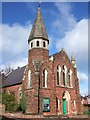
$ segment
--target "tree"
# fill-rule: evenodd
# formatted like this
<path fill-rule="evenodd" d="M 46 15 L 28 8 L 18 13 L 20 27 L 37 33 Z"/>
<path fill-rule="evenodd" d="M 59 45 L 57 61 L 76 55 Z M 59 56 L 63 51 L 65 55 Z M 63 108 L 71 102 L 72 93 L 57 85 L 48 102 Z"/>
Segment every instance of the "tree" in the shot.
<path fill-rule="evenodd" d="M 13 70 L 11 66 L 9 65 L 5 67 L 4 71 L 6 75 L 11 71 Z"/>

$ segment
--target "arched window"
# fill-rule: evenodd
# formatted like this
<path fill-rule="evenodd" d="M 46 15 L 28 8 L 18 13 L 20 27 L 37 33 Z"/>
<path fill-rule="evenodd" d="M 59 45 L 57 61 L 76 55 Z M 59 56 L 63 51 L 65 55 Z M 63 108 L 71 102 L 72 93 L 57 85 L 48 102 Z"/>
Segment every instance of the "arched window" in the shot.
<path fill-rule="evenodd" d="M 68 80 L 69 86 L 71 86 L 70 81 L 71 83 L 70 78 L 70 68 L 68 71 Z"/>
<path fill-rule="evenodd" d="M 43 45 L 43 47 L 46 47 L 46 44 L 44 40 Z"/>
<path fill-rule="evenodd" d="M 67 69 L 65 65 L 64 64 L 62 68 L 63 70 L 63 85 L 66 86 L 66 73 Z"/>
<path fill-rule="evenodd" d="M 37 41 L 37 46 L 39 46 L 39 41 Z"/>
<path fill-rule="evenodd" d="M 31 42 L 31 49 L 33 46 L 33 42 Z"/>
<path fill-rule="evenodd" d="M 31 75 L 32 77 L 31 72 L 31 70 L 29 70 L 28 73 L 28 87 L 30 87 L 31 89 L 32 85 L 32 80 Z"/>
<path fill-rule="evenodd" d="M 57 85 L 60 85 L 60 79 L 61 69 L 59 65 L 57 67 Z"/>
<path fill-rule="evenodd" d="M 74 108 L 76 111 L 76 101 L 74 99 Z"/>
<path fill-rule="evenodd" d="M 44 70 L 43 73 L 43 87 L 47 88 L 47 70 Z"/>
<path fill-rule="evenodd" d="M 68 78 L 69 86 L 72 87 L 72 72 L 70 68 L 68 71 Z"/>
<path fill-rule="evenodd" d="M 60 108 L 60 101 L 56 96 L 56 104 L 57 112 Z"/>

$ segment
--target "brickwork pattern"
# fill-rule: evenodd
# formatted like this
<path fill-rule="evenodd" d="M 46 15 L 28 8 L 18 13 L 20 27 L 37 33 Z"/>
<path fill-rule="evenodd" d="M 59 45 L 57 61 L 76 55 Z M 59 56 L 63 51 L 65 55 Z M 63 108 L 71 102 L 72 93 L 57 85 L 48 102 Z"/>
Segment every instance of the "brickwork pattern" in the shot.
<path fill-rule="evenodd" d="M 45 114 L 50 115 L 63 114 L 63 105 L 62 107 L 63 93 L 66 91 L 68 91 L 70 95 L 71 103 L 71 113 L 68 113 L 68 102 L 67 105 L 67 114 L 76 114 L 80 112 L 81 110 L 79 106 L 81 101 L 80 100 L 79 85 L 77 76 L 77 72 L 76 68 L 74 68 L 65 51 L 61 50 L 60 52 L 53 55 L 54 58 L 53 61 L 49 59 L 48 51 L 40 48 L 38 49 L 34 49 L 30 50 L 28 54 L 29 54 L 28 59 L 28 67 L 25 74 L 25 80 L 23 82 L 23 88 L 21 89 L 24 89 L 27 99 L 27 108 L 26 112 L 32 114 Z M 61 72 L 61 76 L 60 81 L 61 79 L 61 83 L 58 87 L 57 82 L 57 65 L 60 65 L 61 69 L 63 65 L 65 65 L 67 66 L 67 70 L 70 69 L 72 70 L 72 87 L 69 87 L 68 80 L 68 73 L 67 76 L 67 86 L 65 86 L 63 85 L 62 70 Z M 45 98 L 50 98 L 50 112 L 42 112 L 42 99 Z M 47 80 L 48 80 L 47 84 L 47 88 L 43 88 L 43 71 L 45 68 L 48 72 L 48 76 Z M 39 66 L 39 79 L 38 77 L 35 73 L 35 67 L 33 63 L 34 60 L 40 60 L 41 62 L 41 64 Z M 28 82 L 28 72 L 29 68 L 32 72 L 32 88 L 27 88 Z M 56 104 L 56 97 L 59 98 L 60 102 L 60 109 L 58 110 L 57 111 Z M 76 102 L 76 110 L 74 107 L 74 99 Z M 40 81 L 40 85 L 39 83 Z"/>

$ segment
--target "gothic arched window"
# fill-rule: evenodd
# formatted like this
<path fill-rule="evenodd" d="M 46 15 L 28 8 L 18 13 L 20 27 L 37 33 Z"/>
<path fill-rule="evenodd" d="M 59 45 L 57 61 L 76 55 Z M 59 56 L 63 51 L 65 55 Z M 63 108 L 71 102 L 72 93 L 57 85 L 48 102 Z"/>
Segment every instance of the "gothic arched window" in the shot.
<path fill-rule="evenodd" d="M 61 69 L 59 65 L 57 67 L 57 85 L 60 85 L 60 79 Z"/>
<path fill-rule="evenodd" d="M 60 108 L 60 101 L 56 96 L 56 104 L 57 112 Z"/>
<path fill-rule="evenodd" d="M 76 111 L 76 101 L 74 99 L 74 108 Z"/>
<path fill-rule="evenodd" d="M 72 73 L 71 69 L 69 69 L 68 74 L 68 79 L 69 85 L 71 88 L 72 84 Z"/>
<path fill-rule="evenodd" d="M 62 68 L 63 70 L 63 85 L 66 86 L 66 71 L 67 69 L 65 65 L 64 64 Z"/>
<path fill-rule="evenodd" d="M 28 87 L 30 87 L 31 89 L 32 85 L 32 77 L 31 79 L 32 75 L 31 70 L 29 70 L 28 73 Z"/>
<path fill-rule="evenodd" d="M 47 70 L 44 70 L 43 73 L 43 87 L 47 88 Z"/>

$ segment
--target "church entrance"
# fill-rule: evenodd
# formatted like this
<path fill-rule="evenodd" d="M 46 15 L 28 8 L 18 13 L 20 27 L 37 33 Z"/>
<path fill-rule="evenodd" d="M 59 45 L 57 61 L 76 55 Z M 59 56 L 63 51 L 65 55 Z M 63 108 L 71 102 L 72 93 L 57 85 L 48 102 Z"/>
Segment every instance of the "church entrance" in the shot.
<path fill-rule="evenodd" d="M 66 99 L 63 99 L 63 114 L 66 115 Z"/>
<path fill-rule="evenodd" d="M 71 112 L 71 104 L 70 95 L 68 91 L 64 91 L 63 93 L 62 100 L 62 111 L 64 115 L 72 113 Z"/>

